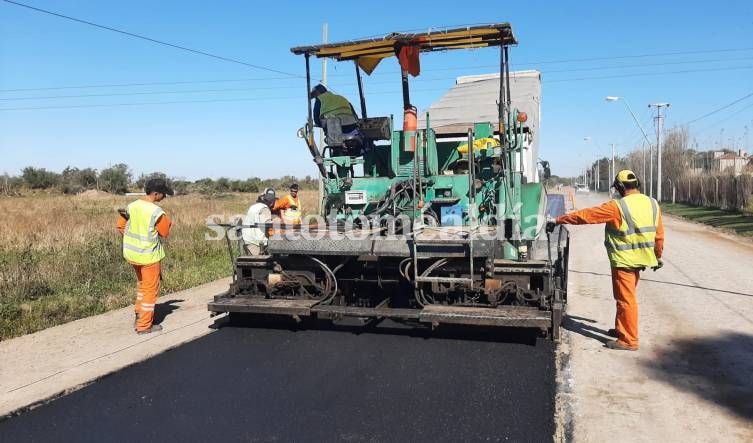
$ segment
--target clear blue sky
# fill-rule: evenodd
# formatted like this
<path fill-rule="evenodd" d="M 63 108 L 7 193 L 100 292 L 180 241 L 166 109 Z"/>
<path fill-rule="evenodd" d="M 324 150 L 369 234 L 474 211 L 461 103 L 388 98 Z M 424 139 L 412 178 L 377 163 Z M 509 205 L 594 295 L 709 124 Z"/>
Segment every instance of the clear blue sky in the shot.
<path fill-rule="evenodd" d="M 683 124 L 753 92 L 753 1 L 681 2 L 615 1 L 543 2 L 474 1 L 465 10 L 455 2 L 361 2 L 363 10 L 354 9 L 354 2 L 342 2 L 342 6 L 317 7 L 315 2 L 177 1 L 18 0 L 23 3 L 165 41 L 298 75 L 304 72 L 303 58 L 291 55 L 289 47 L 320 42 L 323 23 L 328 22 L 330 42 L 402 31 L 481 23 L 510 21 L 520 44 L 511 50 L 512 69 L 538 69 L 543 73 L 541 157 L 550 160 L 555 174 L 574 175 L 599 154 L 608 155 L 608 143 L 618 143 L 618 153 L 640 147 L 641 134 L 623 104 L 604 102 L 607 95 L 625 96 L 651 138 L 653 123 L 647 103 L 671 102 L 665 127 Z M 224 176 L 234 178 L 316 175 L 306 147 L 294 134 L 306 119 L 305 80 L 205 57 L 50 16 L 0 1 L 0 173 L 18 174 L 25 165 L 59 171 L 68 165 L 101 169 L 120 162 L 128 163 L 135 174 L 157 171 L 189 179 Z M 430 54 L 422 58 L 422 75 L 412 81 L 412 100 L 422 110 L 439 98 L 460 75 L 493 72 L 497 62 L 495 49 Z M 724 143 L 753 150 L 753 96 L 689 126 L 691 135 L 703 149 Z M 401 114 L 399 73 L 392 59 L 365 80 L 370 115 Z M 356 101 L 352 64 L 329 63 L 329 86 Z M 159 83 L 155 85 L 39 90 L 50 87 Z M 319 60 L 314 62 L 315 81 L 320 78 Z"/>

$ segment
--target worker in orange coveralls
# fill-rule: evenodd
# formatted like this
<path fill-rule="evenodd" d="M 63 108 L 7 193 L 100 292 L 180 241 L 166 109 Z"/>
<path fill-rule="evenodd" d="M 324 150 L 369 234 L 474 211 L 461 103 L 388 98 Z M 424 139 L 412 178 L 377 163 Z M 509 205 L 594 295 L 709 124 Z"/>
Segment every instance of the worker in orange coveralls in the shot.
<path fill-rule="evenodd" d="M 138 334 L 146 334 L 163 330 L 162 326 L 153 324 L 156 301 L 160 286 L 161 270 L 161 261 L 165 256 L 162 239 L 168 237 L 171 226 L 171 221 L 167 215 L 156 203 L 161 201 L 168 195 L 173 195 L 173 192 L 164 179 L 149 179 L 145 185 L 145 196 L 129 204 L 126 210 L 121 209 L 117 227 L 123 238 L 123 256 L 134 268 L 137 279 L 137 293 L 135 305 L 136 318 L 135 329 Z"/>
<path fill-rule="evenodd" d="M 547 223 L 547 231 L 552 232 L 556 224 L 598 224 L 605 223 L 605 244 L 611 266 L 613 293 L 616 303 L 615 329 L 608 332 L 618 340 L 608 342 L 606 346 L 611 349 L 636 351 L 639 347 L 638 330 L 638 308 L 636 290 L 639 279 L 639 272 L 648 268 L 656 270 L 663 266 L 661 259 L 664 243 L 664 230 L 660 208 L 656 200 L 640 193 L 640 182 L 634 172 L 622 169 L 616 176 L 613 185 L 621 197 L 598 206 L 565 214 Z"/>
<path fill-rule="evenodd" d="M 299 196 L 298 198 L 299 186 L 297 183 L 293 183 L 289 189 L 289 194 L 284 197 L 277 200 L 272 207 L 272 213 L 279 215 L 285 224 L 301 224 L 301 216 L 302 212 Z"/>

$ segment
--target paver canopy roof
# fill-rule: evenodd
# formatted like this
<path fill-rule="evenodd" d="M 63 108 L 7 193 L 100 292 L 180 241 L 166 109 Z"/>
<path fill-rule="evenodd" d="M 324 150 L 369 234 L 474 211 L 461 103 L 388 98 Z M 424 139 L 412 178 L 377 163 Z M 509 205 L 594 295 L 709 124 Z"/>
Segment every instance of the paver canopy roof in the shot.
<path fill-rule="evenodd" d="M 478 48 L 505 45 L 517 44 L 509 23 L 499 23 L 462 28 L 435 30 L 419 33 L 392 33 L 382 37 L 362 40 L 311 46 L 303 46 L 291 48 L 291 52 L 297 55 L 306 54 L 335 59 L 339 61 L 348 60 L 357 60 L 358 64 L 367 74 L 371 74 L 382 59 L 398 55 L 403 48 L 414 48 L 421 52 L 426 52 L 456 49 Z"/>

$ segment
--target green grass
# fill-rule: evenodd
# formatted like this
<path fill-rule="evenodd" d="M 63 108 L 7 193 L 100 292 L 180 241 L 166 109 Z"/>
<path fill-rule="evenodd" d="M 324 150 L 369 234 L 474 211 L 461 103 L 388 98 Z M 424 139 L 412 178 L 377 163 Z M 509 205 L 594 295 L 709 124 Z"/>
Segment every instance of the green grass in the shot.
<path fill-rule="evenodd" d="M 665 204 L 662 204 L 662 210 L 669 214 L 695 221 L 715 227 L 731 230 L 742 236 L 753 237 L 753 215 L 737 212 L 725 211 L 717 209 L 695 206 L 684 204 Z"/>
<path fill-rule="evenodd" d="M 33 332 L 62 323 L 131 305 L 135 295 L 135 275 L 131 266 L 122 259 L 120 237 L 115 233 L 104 233 L 83 244 L 55 249 L 11 248 L 0 248 L 0 291 L 2 298 L 0 305 L 0 340 Z M 168 241 L 166 249 L 167 256 L 163 261 L 163 278 L 161 295 L 189 288 L 232 274 L 225 241 L 204 241 L 205 226 L 177 226 L 172 235 L 177 241 Z"/>

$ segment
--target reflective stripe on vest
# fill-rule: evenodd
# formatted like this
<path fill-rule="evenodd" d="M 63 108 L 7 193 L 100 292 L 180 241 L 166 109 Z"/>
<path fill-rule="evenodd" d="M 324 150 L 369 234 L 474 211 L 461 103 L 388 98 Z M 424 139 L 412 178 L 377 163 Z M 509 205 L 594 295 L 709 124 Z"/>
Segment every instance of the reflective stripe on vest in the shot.
<path fill-rule="evenodd" d="M 354 116 L 350 103 L 343 97 L 330 92 L 326 92 L 318 96 L 320 102 L 319 115 L 320 120 L 332 117 L 345 116 Z"/>
<path fill-rule="evenodd" d="M 616 200 L 621 214 L 622 223 L 618 230 L 608 225 L 605 228 L 605 243 L 612 268 L 635 268 L 656 266 L 657 262 L 654 250 L 659 211 L 658 203 L 654 199 L 639 193 L 635 193 Z"/>
<path fill-rule="evenodd" d="M 153 203 L 142 200 L 137 200 L 128 205 L 127 211 L 129 215 L 124 232 L 123 241 L 123 257 L 130 262 L 138 264 L 150 264 L 158 262 L 164 258 L 165 254 L 156 228 L 156 224 L 158 220 L 164 213 L 162 209 Z"/>

